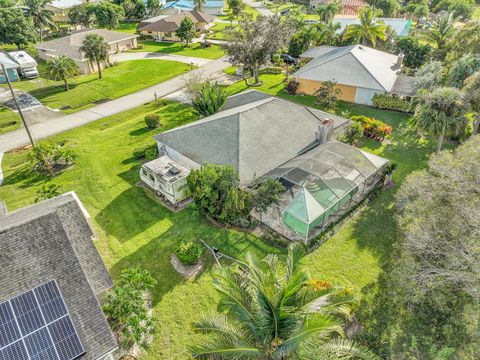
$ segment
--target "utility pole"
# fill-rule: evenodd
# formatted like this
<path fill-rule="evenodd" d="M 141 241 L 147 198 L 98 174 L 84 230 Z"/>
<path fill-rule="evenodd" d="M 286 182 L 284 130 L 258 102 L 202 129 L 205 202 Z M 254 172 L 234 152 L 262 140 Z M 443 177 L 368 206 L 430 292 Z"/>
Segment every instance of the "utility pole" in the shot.
<path fill-rule="evenodd" d="M 33 148 L 35 148 L 35 144 L 32 136 L 29 129 L 26 121 L 23 114 L 15 95 L 5 66 L 3 63 L 0 63 L 1 66 L 11 93 L 13 99 L 19 113 L 24 126 L 30 141 Z"/>

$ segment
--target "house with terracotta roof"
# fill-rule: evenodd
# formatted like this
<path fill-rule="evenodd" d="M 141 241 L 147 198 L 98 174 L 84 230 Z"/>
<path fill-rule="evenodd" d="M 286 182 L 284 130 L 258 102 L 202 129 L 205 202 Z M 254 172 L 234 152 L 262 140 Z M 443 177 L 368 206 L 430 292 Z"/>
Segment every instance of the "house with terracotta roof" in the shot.
<path fill-rule="evenodd" d="M 163 17 L 156 17 L 151 19 L 151 21 L 145 20 L 141 22 L 138 30 L 142 35 L 149 36 L 158 41 L 169 41 L 178 42 L 182 40 L 176 36 L 176 32 L 180 26 L 183 19 L 187 17 L 191 19 L 195 26 L 197 32 L 203 32 L 214 25 L 215 17 L 206 13 L 194 10 L 190 11 L 185 11 L 174 15 Z"/>
<path fill-rule="evenodd" d="M 341 0 L 342 8 L 341 12 L 337 15 L 344 17 L 358 17 L 358 10 L 362 7 L 369 5 L 366 1 L 362 0 Z M 327 4 L 332 0 L 310 0 L 310 8 L 315 8 L 320 5 Z"/>
<path fill-rule="evenodd" d="M 401 74 L 400 73 L 404 55 L 395 55 L 362 45 L 353 45 L 344 47 L 322 46 L 310 49 L 301 55 L 301 59 L 309 62 L 293 74 L 293 78 L 299 83 L 298 93 L 313 95 L 324 81 L 334 81 L 341 92 L 339 99 L 345 101 L 360 104 L 371 105 L 373 96 L 378 93 L 387 93 L 402 96 L 411 96 L 414 92 L 412 78 Z"/>

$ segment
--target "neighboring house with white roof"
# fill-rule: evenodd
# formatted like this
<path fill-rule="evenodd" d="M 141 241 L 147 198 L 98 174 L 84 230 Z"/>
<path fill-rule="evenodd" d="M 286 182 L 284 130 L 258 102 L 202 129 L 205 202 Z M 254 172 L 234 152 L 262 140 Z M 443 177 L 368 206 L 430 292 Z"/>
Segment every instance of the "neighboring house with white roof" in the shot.
<path fill-rule="evenodd" d="M 387 26 L 391 27 L 395 32 L 396 36 L 407 36 L 412 26 L 412 20 L 403 18 L 376 18 L 375 21 L 378 22 L 383 22 Z M 333 22 L 340 24 L 340 29 L 336 32 L 341 34 L 348 25 L 356 24 L 360 24 L 360 20 L 356 17 L 340 15 L 334 16 Z"/>
<path fill-rule="evenodd" d="M 360 104 L 371 105 L 373 96 L 378 93 L 389 93 L 404 96 L 411 96 L 413 92 L 413 80 L 409 77 L 399 74 L 403 59 L 402 55 L 394 55 L 361 45 L 354 45 L 342 47 L 321 46 L 309 50 L 301 55 L 301 58 L 309 62 L 293 74 L 293 78 L 300 84 L 296 92 L 313 95 L 323 81 L 335 81 L 342 92 L 338 99 L 345 101 Z"/>
<path fill-rule="evenodd" d="M 195 9 L 195 5 L 193 0 L 179 0 L 175 1 L 171 1 L 166 3 L 163 8 L 162 12 L 165 14 L 174 14 L 180 12 L 193 10 Z M 206 1 L 203 7 L 203 12 L 213 15 L 217 14 L 218 15 L 224 13 L 224 0 L 206 0 Z"/>
<path fill-rule="evenodd" d="M 36 45 L 38 55 L 41 59 L 48 60 L 63 55 L 73 59 L 78 66 L 82 74 L 86 74 L 97 71 L 97 65 L 89 61 L 82 50 L 83 42 L 86 36 L 94 33 L 103 37 L 109 49 L 109 55 L 128 50 L 137 47 L 137 39 L 140 35 L 101 29 L 86 29 L 73 33 L 70 35 L 52 40 Z M 105 67 L 105 63 L 100 66 Z"/>

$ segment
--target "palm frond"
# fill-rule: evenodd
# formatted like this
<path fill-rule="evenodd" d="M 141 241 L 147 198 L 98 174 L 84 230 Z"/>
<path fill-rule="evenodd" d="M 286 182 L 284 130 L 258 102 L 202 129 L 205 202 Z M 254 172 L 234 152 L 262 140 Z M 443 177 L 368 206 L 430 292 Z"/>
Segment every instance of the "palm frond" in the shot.
<path fill-rule="evenodd" d="M 224 359 L 241 360 L 258 359 L 259 351 L 257 348 L 249 344 L 232 342 L 221 340 L 217 340 L 215 341 L 204 341 L 198 345 L 190 347 L 189 350 L 194 358 L 207 359 Z"/>
<path fill-rule="evenodd" d="M 334 340 L 329 341 L 323 344 L 318 347 L 318 355 L 316 355 L 315 359 L 320 360 L 356 359 L 371 360 L 379 360 L 380 358 L 368 349 L 349 340 L 339 338 Z"/>
<path fill-rule="evenodd" d="M 287 262 L 287 268 L 286 281 L 288 282 L 290 278 L 294 276 L 294 275 L 298 270 L 300 266 L 300 261 L 303 257 L 305 253 L 305 250 L 303 246 L 299 243 L 295 243 L 291 245 L 290 245 L 288 249 Z"/>

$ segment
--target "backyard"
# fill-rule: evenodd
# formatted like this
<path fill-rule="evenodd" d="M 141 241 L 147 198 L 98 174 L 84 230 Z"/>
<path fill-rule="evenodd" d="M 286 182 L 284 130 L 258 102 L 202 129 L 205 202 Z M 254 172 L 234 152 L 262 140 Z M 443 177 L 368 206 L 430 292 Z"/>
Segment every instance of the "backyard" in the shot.
<path fill-rule="evenodd" d="M 69 80 L 70 90 L 64 92 L 63 81 L 52 80 L 46 70 L 45 63 L 41 63 L 39 67 L 41 76 L 36 79 L 16 82 L 12 85 L 18 89 L 31 94 L 45 105 L 55 109 L 60 109 L 66 113 L 71 113 L 88 108 L 102 102 L 118 98 L 165 81 L 182 74 L 192 69 L 191 65 L 173 61 L 162 60 L 158 61 L 144 60 L 135 60 L 122 62 L 110 68 L 103 70 L 103 79 L 98 79 L 98 74 L 94 73 L 86 75 L 81 75 Z"/>
<path fill-rule="evenodd" d="M 201 43 L 193 43 L 186 47 L 184 43 L 166 42 L 160 42 L 145 40 L 140 40 L 138 48 L 130 50 L 128 52 L 154 52 L 186 56 L 210 59 L 217 59 L 223 56 L 224 53 L 220 46 L 213 44 L 209 47 L 206 48 L 202 47 Z"/>
<path fill-rule="evenodd" d="M 254 236 L 236 231 L 216 228 L 190 207 L 175 214 L 170 212 L 142 187 L 138 186 L 140 163 L 131 156 L 134 149 L 153 143 L 152 136 L 159 131 L 164 131 L 198 119 L 191 108 L 177 103 L 158 102 L 145 105 L 89 124 L 53 137 L 50 141 L 63 142 L 75 148 L 79 156 L 76 165 L 50 181 L 61 186 L 62 192 L 75 190 L 92 217 L 98 238 L 97 247 L 114 278 L 126 267 L 139 265 L 149 270 L 158 281 L 153 293 L 154 312 L 158 331 L 151 347 L 143 359 L 188 359 L 186 344 L 193 344 L 199 337 L 192 331 L 191 324 L 203 314 L 216 311 L 218 296 L 211 284 L 210 270 L 213 260 L 207 255 L 207 269 L 195 279 L 185 280 L 173 270 L 169 260 L 175 244 L 182 240 L 204 240 L 231 256 L 242 259 L 248 251 L 261 258 L 270 251 L 284 254 L 283 250 L 270 247 Z M 382 143 L 363 140 L 362 148 L 384 157 L 399 164 L 394 176 L 395 186 L 384 191 L 373 201 L 359 210 L 339 228 L 338 232 L 322 246 L 306 257 L 304 261 L 313 278 L 325 280 L 350 287 L 360 296 L 360 290 L 366 285 L 375 281 L 381 266 L 387 259 L 397 235 L 396 223 L 394 218 L 393 197 L 403 179 L 412 171 L 423 168 L 434 147 L 427 141 L 416 142 L 404 134 L 402 127 L 409 115 L 354 105 L 339 104 L 339 111 L 348 109 L 351 113 L 375 116 L 394 127 L 393 138 Z M 0 189 L 0 197 L 11 210 L 33 203 L 38 189 L 47 179 L 33 171 L 28 157 L 29 149 L 6 154 L 3 164 L 5 179 Z M 282 77 L 278 75 L 262 75 L 264 85 L 259 89 L 286 97 L 282 90 Z M 158 131 L 147 130 L 143 116 L 153 112 L 158 113 L 162 126 Z M 246 87 L 240 82 L 231 86 L 231 92 L 238 92 Z M 296 101 L 312 101 L 307 97 L 289 97 Z"/>

